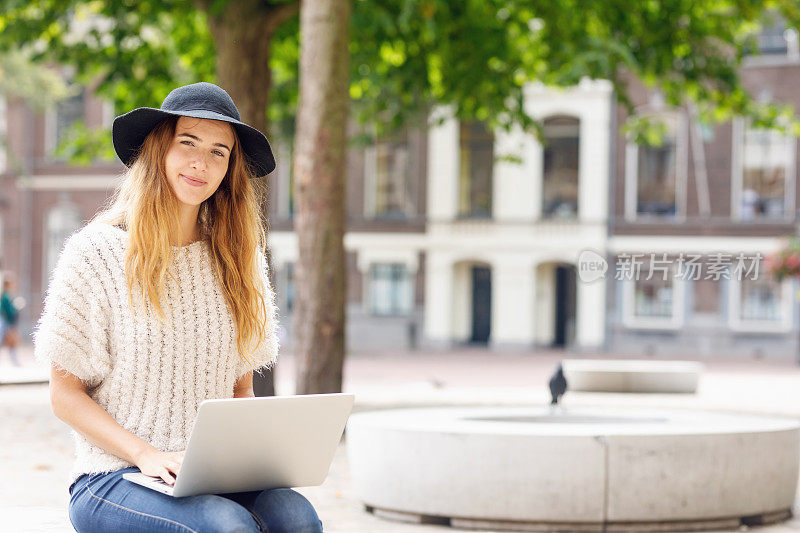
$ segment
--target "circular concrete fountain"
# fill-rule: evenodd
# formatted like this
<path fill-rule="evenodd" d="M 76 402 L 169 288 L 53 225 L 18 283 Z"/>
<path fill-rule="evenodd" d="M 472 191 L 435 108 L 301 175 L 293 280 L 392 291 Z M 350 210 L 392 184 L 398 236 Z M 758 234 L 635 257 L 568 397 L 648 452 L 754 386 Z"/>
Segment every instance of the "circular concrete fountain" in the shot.
<path fill-rule="evenodd" d="M 799 476 L 800 422 L 784 419 L 691 411 L 590 408 L 551 409 L 547 408 L 444 408 L 377 411 L 351 415 L 347 430 L 347 449 L 355 490 L 368 509 L 384 517 L 417 522 L 447 524 L 457 527 L 523 531 L 559 530 L 582 531 L 709 529 L 778 521 L 789 517 Z"/>

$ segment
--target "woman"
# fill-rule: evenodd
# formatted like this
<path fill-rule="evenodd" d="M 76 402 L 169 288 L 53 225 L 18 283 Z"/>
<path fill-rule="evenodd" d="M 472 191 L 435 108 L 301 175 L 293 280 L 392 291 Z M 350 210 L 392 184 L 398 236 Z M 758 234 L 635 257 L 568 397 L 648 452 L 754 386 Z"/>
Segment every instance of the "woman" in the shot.
<path fill-rule="evenodd" d="M 173 498 L 122 479 L 124 473 L 138 470 L 173 485 L 200 402 L 207 398 L 252 397 L 252 371 L 272 365 L 278 353 L 276 309 L 263 254 L 265 239 L 253 177 L 268 174 L 276 165 L 265 135 L 239 121 L 239 113 L 227 92 L 210 83 L 197 83 L 172 90 L 159 109 L 139 108 L 116 118 L 113 127 L 114 150 L 129 168 L 111 205 L 66 241 L 53 276 L 35 337 L 35 356 L 51 362 L 51 402 L 54 413 L 75 430 L 77 456 L 71 475 L 69 516 L 78 532 L 105 531 L 321 531 L 321 524 L 310 502 L 292 489 Z"/>

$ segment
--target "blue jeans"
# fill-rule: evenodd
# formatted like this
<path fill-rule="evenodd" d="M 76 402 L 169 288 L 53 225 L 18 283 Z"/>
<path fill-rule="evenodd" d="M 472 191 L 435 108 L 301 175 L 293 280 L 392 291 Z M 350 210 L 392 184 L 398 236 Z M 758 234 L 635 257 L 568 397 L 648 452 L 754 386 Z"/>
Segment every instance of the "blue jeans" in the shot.
<path fill-rule="evenodd" d="M 70 489 L 69 517 L 78 533 L 109 532 L 170 532 L 193 533 L 220 532 L 317 533 L 322 531 L 322 525 L 311 503 L 300 494 L 290 489 L 278 489 L 217 495 L 202 495 L 174 498 L 125 480 L 121 476 L 127 472 L 139 472 L 138 468 L 131 467 L 105 474 L 85 474 L 78 478 Z"/>

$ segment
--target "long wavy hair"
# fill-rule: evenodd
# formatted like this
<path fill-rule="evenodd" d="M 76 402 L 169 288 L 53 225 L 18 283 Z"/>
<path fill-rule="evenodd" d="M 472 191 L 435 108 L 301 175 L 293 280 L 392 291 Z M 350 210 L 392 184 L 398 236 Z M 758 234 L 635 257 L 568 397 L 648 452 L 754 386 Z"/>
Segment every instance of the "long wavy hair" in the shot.
<path fill-rule="evenodd" d="M 272 294 L 266 294 L 264 278 L 267 274 L 263 252 L 266 248 L 266 229 L 259 207 L 267 190 L 252 175 L 234 128 L 232 128 L 235 139 L 226 174 L 215 193 L 201 204 L 198 217 L 202 238 L 209 242 L 215 275 L 219 281 L 237 329 L 236 341 L 239 355 L 246 362 L 263 341 L 266 334 L 267 300 Z M 141 292 L 143 308 L 149 302 L 162 323 L 167 320 L 160 301 L 168 276 L 177 282 L 169 268 L 175 251 L 174 235 L 180 235 L 179 218 L 179 200 L 169 184 L 165 173 L 165 156 L 173 140 L 178 117 L 170 117 L 158 124 L 146 138 L 135 161 L 123 175 L 122 180 L 108 204 L 93 220 L 121 226 L 128 231 L 128 244 L 125 261 L 129 306 L 133 309 L 133 290 Z"/>

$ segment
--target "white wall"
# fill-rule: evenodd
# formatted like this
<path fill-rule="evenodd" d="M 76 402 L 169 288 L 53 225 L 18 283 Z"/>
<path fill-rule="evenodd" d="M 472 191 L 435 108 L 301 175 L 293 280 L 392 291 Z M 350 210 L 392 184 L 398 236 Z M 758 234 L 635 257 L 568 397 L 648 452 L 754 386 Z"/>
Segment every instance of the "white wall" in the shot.
<path fill-rule="evenodd" d="M 580 124 L 578 221 L 540 221 L 543 172 L 543 148 L 534 135 L 515 128 L 509 132 L 495 131 L 495 158 L 516 157 L 520 163 L 497 159 L 493 171 L 493 218 L 489 220 L 456 220 L 459 153 L 459 129 L 457 121 L 451 119 L 429 131 L 428 222 L 425 247 L 429 258 L 438 256 L 436 274 L 427 273 L 426 285 L 443 283 L 449 257 L 452 295 L 450 302 L 430 301 L 444 293 L 434 289 L 426 290 L 426 306 L 437 313 L 426 310 L 426 338 L 445 342 L 462 340 L 469 335 L 471 290 L 462 266 L 456 266 L 456 257 L 489 263 L 492 269 L 492 344 L 550 344 L 554 336 L 555 281 L 552 263 L 538 270 L 535 266 L 545 261 L 576 264 L 581 250 L 592 249 L 605 254 L 607 236 L 609 165 L 613 103 L 610 85 L 604 82 L 584 82 L 564 91 L 531 84 L 525 89 L 527 113 L 540 120 L 556 115 L 566 115 L 577 118 Z M 576 342 L 585 347 L 599 346 L 604 342 L 605 306 L 605 281 L 585 287 L 578 281 L 576 320 Z M 452 109 L 440 109 L 437 113 L 452 116 Z M 449 330 L 444 323 L 452 321 Z"/>
<path fill-rule="evenodd" d="M 438 126 L 430 126 L 428 140 L 427 215 L 430 220 L 453 219 L 457 215 L 458 203 L 459 142 L 459 122 L 449 117 L 444 123 Z M 450 111 L 446 108 L 439 108 L 432 115 L 431 125 L 435 118 L 452 116 Z"/>
<path fill-rule="evenodd" d="M 535 284 L 534 278 L 531 274 L 533 269 L 530 256 L 518 254 L 502 254 L 497 261 L 492 269 L 492 332 L 491 339 L 494 344 L 512 344 L 531 345 L 534 340 L 534 334 L 532 326 L 534 322 Z"/>

